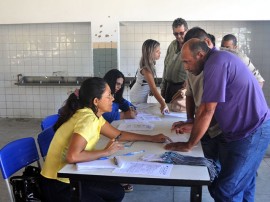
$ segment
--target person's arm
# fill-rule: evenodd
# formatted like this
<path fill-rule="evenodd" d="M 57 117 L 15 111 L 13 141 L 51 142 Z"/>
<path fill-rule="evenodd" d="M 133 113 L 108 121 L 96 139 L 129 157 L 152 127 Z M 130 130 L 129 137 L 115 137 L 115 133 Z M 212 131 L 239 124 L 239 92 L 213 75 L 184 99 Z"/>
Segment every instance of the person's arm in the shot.
<path fill-rule="evenodd" d="M 113 101 L 112 110 L 111 112 L 102 113 L 104 114 L 102 115 L 106 121 L 108 121 L 110 123 L 115 120 L 117 120 L 121 119 L 119 109 L 119 104 L 114 102 Z"/>
<path fill-rule="evenodd" d="M 203 136 L 207 130 L 214 114 L 217 103 L 202 103 L 197 110 L 193 126 L 190 137 L 188 142 L 179 142 L 167 144 L 164 148 L 168 150 L 173 150 L 185 152 L 190 151 L 200 140 Z"/>
<path fill-rule="evenodd" d="M 243 54 L 238 56 L 242 59 L 242 60 L 247 66 L 259 83 L 260 86 L 263 87 L 264 81 L 265 81 L 261 75 L 258 69 L 256 69 L 256 68 L 253 63 L 252 63 L 250 59 L 247 55 Z"/>
<path fill-rule="evenodd" d="M 165 102 L 165 101 L 158 91 L 155 83 L 153 74 L 148 70 L 144 68 L 142 70 L 142 74 L 143 74 L 148 84 L 153 95 L 157 100 L 160 103 L 161 107 L 161 112 L 163 113 L 164 109 L 168 108 Z"/>
<path fill-rule="evenodd" d="M 119 104 L 119 109 L 121 110 L 120 115 L 120 119 L 133 119 L 135 118 L 137 114 L 136 107 L 130 102 L 123 98 Z"/>
<path fill-rule="evenodd" d="M 189 122 L 193 122 L 195 117 L 195 111 L 196 105 L 195 107 L 194 97 L 192 96 L 186 96 L 186 104 L 187 120 Z"/>
<path fill-rule="evenodd" d="M 195 116 L 195 110 L 196 108 L 194 99 L 193 94 L 193 92 L 191 86 L 189 78 L 186 82 L 186 104 L 187 120 L 185 121 L 180 121 L 173 123 L 171 130 L 175 130 L 177 134 L 180 133 L 190 133 L 191 131 Z"/>
<path fill-rule="evenodd" d="M 162 134 L 152 135 L 146 135 L 135 133 L 125 131 L 121 131 L 116 128 L 115 129 L 112 125 L 107 122 L 102 126 L 101 130 L 101 134 L 102 134 L 112 140 L 116 138 L 117 137 L 118 141 L 142 141 L 155 142 L 159 142 L 161 143 L 166 141 L 167 140 L 171 141 L 169 140 L 171 139 Z"/>
<path fill-rule="evenodd" d="M 165 77 L 166 78 L 167 65 L 169 56 L 170 45 L 167 50 L 166 55 L 164 61 L 164 66 L 162 80 L 161 85 L 160 83 L 161 95 L 164 99 L 165 97 L 165 92 L 167 84 Z"/>
<path fill-rule="evenodd" d="M 71 138 L 69 147 L 67 151 L 66 157 L 66 161 L 69 163 L 73 163 L 89 161 L 98 159 L 99 158 L 106 156 L 108 156 L 116 152 L 121 149 L 123 149 L 123 145 L 117 142 L 111 142 L 105 149 L 101 150 L 95 150 L 89 151 L 85 150 L 86 144 L 87 146 L 87 141 L 80 135 L 76 133 L 74 133 Z"/>

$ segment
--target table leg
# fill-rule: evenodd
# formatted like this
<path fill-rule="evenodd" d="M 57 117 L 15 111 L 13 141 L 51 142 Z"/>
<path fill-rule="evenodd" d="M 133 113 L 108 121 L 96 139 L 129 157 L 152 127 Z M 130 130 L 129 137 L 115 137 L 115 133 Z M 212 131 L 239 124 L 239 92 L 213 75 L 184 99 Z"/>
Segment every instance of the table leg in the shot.
<path fill-rule="evenodd" d="M 71 194 L 71 201 L 74 202 L 80 202 L 81 196 L 81 182 L 77 180 L 71 180 L 70 178 Z"/>
<path fill-rule="evenodd" d="M 201 202 L 202 200 L 202 186 L 192 186 L 191 188 L 190 197 L 190 201 L 193 202 Z"/>

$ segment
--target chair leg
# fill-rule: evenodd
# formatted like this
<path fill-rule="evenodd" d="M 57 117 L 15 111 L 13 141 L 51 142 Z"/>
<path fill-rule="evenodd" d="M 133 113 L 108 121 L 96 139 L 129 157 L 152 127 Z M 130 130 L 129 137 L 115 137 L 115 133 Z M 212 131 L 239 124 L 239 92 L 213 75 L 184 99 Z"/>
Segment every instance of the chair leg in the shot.
<path fill-rule="evenodd" d="M 10 199 L 10 201 L 15 202 L 14 196 L 12 191 L 11 186 L 8 179 L 5 179 L 6 184 L 7 186 Z"/>

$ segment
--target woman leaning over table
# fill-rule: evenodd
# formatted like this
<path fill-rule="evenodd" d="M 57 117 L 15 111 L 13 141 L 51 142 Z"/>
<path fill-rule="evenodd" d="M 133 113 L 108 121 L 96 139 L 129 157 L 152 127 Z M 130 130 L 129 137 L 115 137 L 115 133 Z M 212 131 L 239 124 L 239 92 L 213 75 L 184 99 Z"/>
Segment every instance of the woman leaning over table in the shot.
<path fill-rule="evenodd" d="M 121 131 L 115 128 L 105 121 L 101 114 L 111 111 L 113 99 L 110 88 L 106 82 L 100 78 L 95 77 L 85 80 L 82 84 L 78 94 L 74 93 L 71 94 L 60 112 L 59 118 L 54 126 L 55 134 L 48 151 L 44 165 L 41 172 L 42 177 L 41 182 L 42 191 L 46 202 L 51 202 L 60 201 L 67 202 L 71 200 L 70 186 L 68 178 L 58 178 L 56 173 L 67 164 L 95 160 L 102 157 L 109 156 L 119 150 L 123 149 L 123 145 L 119 142 L 113 140 L 117 137 L 121 141 L 141 141 L 164 142 L 169 138 L 161 134 L 151 136 Z M 81 201 L 93 201 L 97 202 L 112 201 L 117 202 L 122 200 L 124 196 L 124 190 L 120 184 L 111 182 L 93 181 L 86 180 L 82 182 Z M 95 150 L 95 146 L 100 138 L 100 134 L 102 134 L 111 140 L 104 149 L 99 150 Z"/>
<path fill-rule="evenodd" d="M 156 62 L 160 57 L 160 43 L 155 40 L 151 39 L 148 39 L 143 43 L 142 48 L 142 54 L 140 62 L 140 66 L 138 70 L 137 71 L 136 81 L 130 91 L 130 98 L 132 103 L 136 104 L 143 103 L 147 103 L 148 95 L 153 95 L 157 100 L 160 103 L 161 107 L 160 106 L 161 113 L 168 112 L 169 112 L 168 106 L 166 105 L 165 101 L 159 92 L 156 86 L 155 79 L 156 75 L 156 71 L 155 66 Z"/>

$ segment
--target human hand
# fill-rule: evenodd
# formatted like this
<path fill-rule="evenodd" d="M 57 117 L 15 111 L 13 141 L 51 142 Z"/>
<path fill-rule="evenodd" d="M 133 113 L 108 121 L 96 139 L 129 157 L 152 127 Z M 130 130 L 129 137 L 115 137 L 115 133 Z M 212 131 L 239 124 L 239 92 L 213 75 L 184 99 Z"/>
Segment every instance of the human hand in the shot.
<path fill-rule="evenodd" d="M 169 137 L 162 134 L 158 134 L 153 136 L 152 137 L 152 142 L 163 143 L 167 141 L 168 142 L 173 142 Z"/>
<path fill-rule="evenodd" d="M 161 105 L 160 109 L 162 114 L 169 113 L 169 109 L 167 105 L 165 104 L 166 105 Z"/>
<path fill-rule="evenodd" d="M 171 131 L 175 130 L 176 128 L 181 126 L 181 125 L 185 123 L 184 121 L 177 121 L 179 122 L 175 122 L 172 124 Z"/>
<path fill-rule="evenodd" d="M 173 130 L 177 131 L 176 132 L 176 134 L 191 133 L 193 127 L 193 123 L 183 123 L 179 125 L 178 126 L 177 124 Z"/>
<path fill-rule="evenodd" d="M 120 150 L 123 150 L 124 148 L 123 144 L 117 141 L 111 140 L 106 146 L 104 149 L 105 150 L 108 152 L 108 156 Z"/>
<path fill-rule="evenodd" d="M 137 113 L 137 111 L 133 108 L 131 108 L 127 111 L 122 113 L 124 113 L 124 118 L 127 119 L 134 119 L 136 117 Z"/>
<path fill-rule="evenodd" d="M 165 145 L 164 148 L 164 149 L 169 150 L 176 151 L 187 152 L 191 150 L 191 148 L 188 142 L 176 142 L 174 143 L 170 143 Z"/>

